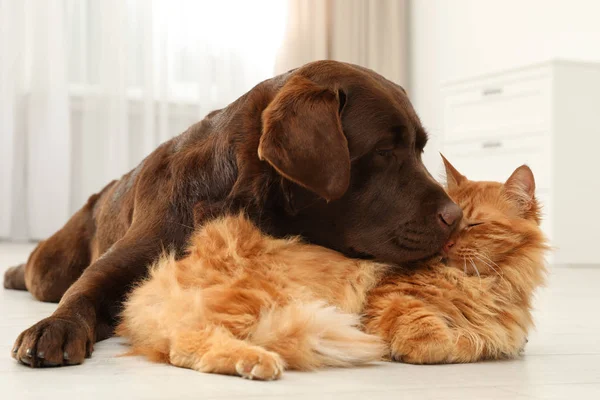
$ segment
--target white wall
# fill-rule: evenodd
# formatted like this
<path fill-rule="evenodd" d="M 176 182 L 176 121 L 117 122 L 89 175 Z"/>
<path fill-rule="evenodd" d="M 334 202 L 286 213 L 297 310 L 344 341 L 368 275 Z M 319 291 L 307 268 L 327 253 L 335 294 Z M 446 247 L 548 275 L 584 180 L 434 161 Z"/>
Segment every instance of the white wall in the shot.
<path fill-rule="evenodd" d="M 446 81 L 464 78 L 556 58 L 600 62 L 600 0 L 412 0 L 410 4 L 410 35 L 409 39 L 410 77 L 409 95 L 431 137 L 425 156 L 425 163 L 436 177 L 441 169 L 438 155 L 443 113 L 440 86 Z"/>

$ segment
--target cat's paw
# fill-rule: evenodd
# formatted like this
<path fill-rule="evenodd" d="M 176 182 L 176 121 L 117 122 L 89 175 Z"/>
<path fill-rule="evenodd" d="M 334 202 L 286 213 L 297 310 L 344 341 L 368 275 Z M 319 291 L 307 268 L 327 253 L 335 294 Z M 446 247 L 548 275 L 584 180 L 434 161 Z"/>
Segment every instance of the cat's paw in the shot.
<path fill-rule="evenodd" d="M 247 347 L 240 347 L 223 351 L 223 349 L 214 349 L 205 353 L 197 363 L 194 357 L 187 357 L 183 355 L 178 358 L 174 358 L 171 354 L 171 362 L 175 365 L 196 369 L 201 372 L 214 373 L 232 375 L 237 375 L 247 379 L 266 380 L 275 380 L 280 378 L 285 366 L 283 359 L 276 353 L 267 350 L 261 347 L 248 345 Z"/>
<path fill-rule="evenodd" d="M 453 340 L 452 332 L 445 322 L 440 318 L 432 316 L 414 321 L 411 325 L 398 331 L 390 344 L 390 355 L 392 360 L 395 361 L 413 364 L 437 364 L 449 362 L 455 344 Z"/>
<path fill-rule="evenodd" d="M 519 349 L 518 353 L 521 354 L 523 354 L 525 350 L 525 348 L 528 342 L 528 338 L 526 336 L 520 348 Z"/>
<path fill-rule="evenodd" d="M 517 358 L 523 355 L 525 351 L 525 348 L 528 342 L 528 337 L 523 337 L 520 341 L 521 345 L 511 346 L 505 346 L 499 353 L 496 357 L 499 359 L 512 359 Z M 490 357 L 493 358 L 495 357 Z"/>
<path fill-rule="evenodd" d="M 201 372 L 230 375 L 237 375 L 248 379 L 267 380 L 279 379 L 285 367 L 285 363 L 279 354 L 269 351 L 262 347 L 232 338 L 229 333 L 220 328 L 218 329 L 208 330 L 208 342 L 206 332 L 198 331 L 179 333 L 172 341 L 169 357 L 169 362 L 173 365 L 180 367 L 193 369 Z"/>
<path fill-rule="evenodd" d="M 275 380 L 280 378 L 285 366 L 283 361 L 280 356 L 276 353 L 260 349 L 258 351 L 247 349 L 240 357 L 236 364 L 236 372 L 242 377 L 247 379 L 270 380 Z"/>

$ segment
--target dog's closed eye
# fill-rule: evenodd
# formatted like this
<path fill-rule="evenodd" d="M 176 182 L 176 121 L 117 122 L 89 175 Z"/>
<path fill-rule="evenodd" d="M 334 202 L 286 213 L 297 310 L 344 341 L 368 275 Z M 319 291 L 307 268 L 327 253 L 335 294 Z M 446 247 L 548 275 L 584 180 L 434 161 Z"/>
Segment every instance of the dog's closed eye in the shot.
<path fill-rule="evenodd" d="M 381 156 L 389 156 L 393 154 L 394 149 L 393 147 L 391 148 L 378 148 L 376 149 L 376 153 Z"/>

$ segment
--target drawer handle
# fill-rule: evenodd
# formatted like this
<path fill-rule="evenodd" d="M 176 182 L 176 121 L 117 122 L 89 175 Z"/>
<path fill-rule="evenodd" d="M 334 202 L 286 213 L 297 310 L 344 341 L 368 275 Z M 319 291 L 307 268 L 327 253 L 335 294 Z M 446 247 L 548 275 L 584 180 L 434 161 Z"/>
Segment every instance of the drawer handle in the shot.
<path fill-rule="evenodd" d="M 482 95 L 485 96 L 498 95 L 503 93 L 503 89 L 501 88 L 487 88 L 489 89 L 485 89 L 482 91 Z"/>
<path fill-rule="evenodd" d="M 502 147 L 502 142 L 498 141 L 488 141 L 482 143 L 482 148 L 489 149 L 494 148 L 498 148 Z"/>

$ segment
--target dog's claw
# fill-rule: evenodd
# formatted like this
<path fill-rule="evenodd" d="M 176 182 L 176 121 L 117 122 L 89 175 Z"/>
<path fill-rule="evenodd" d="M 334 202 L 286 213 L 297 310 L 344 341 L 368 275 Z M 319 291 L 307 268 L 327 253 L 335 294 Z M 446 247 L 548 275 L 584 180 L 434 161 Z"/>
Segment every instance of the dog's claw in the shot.
<path fill-rule="evenodd" d="M 50 317 L 37 323 L 22 333 L 18 338 L 15 344 L 18 348 L 14 358 L 26 365 L 36 368 L 57 365 L 72 365 L 82 363 L 86 349 L 86 342 L 91 341 L 89 336 L 93 337 L 93 332 L 90 332 L 77 321 L 64 318 Z"/>
<path fill-rule="evenodd" d="M 61 365 L 61 364 L 49 362 L 44 362 L 43 366 L 46 367 L 56 367 Z"/>

